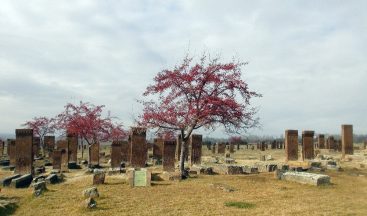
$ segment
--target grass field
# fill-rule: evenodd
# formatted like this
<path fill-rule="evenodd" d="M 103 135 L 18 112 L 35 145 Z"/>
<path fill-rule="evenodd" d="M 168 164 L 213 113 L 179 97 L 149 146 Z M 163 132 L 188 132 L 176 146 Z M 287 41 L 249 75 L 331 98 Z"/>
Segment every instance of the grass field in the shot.
<path fill-rule="evenodd" d="M 86 175 L 83 170 L 74 170 L 66 174 L 67 179 L 64 183 L 48 186 L 48 191 L 38 198 L 32 197 L 32 189 L 19 189 L 3 188 L 0 194 L 1 197 L 17 199 L 18 203 L 13 214 L 18 215 L 134 215 L 367 215 L 367 168 L 359 168 L 361 163 L 366 163 L 367 151 L 358 151 L 357 155 L 364 157 L 363 161 L 340 162 L 345 171 L 326 171 L 325 174 L 331 175 L 332 185 L 318 187 L 276 180 L 271 173 L 263 173 L 252 175 L 221 175 L 207 176 L 203 175 L 179 182 L 175 181 L 153 181 L 152 187 L 136 188 L 130 188 L 123 176 L 106 176 L 106 184 L 97 186 L 101 197 L 96 199 L 98 208 L 94 210 L 87 210 L 82 207 L 83 200 L 82 191 L 92 185 L 92 175 Z M 251 155 L 256 157 L 263 153 L 257 151 L 245 150 L 235 153 L 234 157 L 241 163 L 258 160 L 248 159 Z M 280 150 L 269 150 L 264 153 L 271 154 L 277 162 L 283 160 L 284 152 Z M 234 192 L 226 192 L 213 186 L 216 182 L 235 188 Z M 0 178 L 12 173 L 1 171 Z M 339 153 L 330 153 L 337 157 Z M 205 150 L 204 154 L 211 154 Z"/>

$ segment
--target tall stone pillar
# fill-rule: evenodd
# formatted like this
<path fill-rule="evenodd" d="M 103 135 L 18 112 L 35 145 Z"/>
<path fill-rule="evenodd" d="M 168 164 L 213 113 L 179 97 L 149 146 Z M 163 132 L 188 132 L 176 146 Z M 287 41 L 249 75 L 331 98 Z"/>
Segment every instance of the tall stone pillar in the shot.
<path fill-rule="evenodd" d="M 305 160 L 309 160 L 314 158 L 314 131 L 303 131 L 302 134 L 302 159 Z"/>
<path fill-rule="evenodd" d="M 286 130 L 285 133 L 285 145 L 286 161 L 293 160 L 298 160 L 298 130 Z"/>
<path fill-rule="evenodd" d="M 342 125 L 341 137 L 342 139 L 342 154 L 343 156 L 347 154 L 349 155 L 353 155 L 353 125 Z"/>

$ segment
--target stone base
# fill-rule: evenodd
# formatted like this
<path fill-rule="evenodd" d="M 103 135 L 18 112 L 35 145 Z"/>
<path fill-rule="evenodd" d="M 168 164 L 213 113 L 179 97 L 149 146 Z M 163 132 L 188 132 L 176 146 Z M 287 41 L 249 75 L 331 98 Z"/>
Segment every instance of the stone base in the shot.
<path fill-rule="evenodd" d="M 17 178 L 13 179 L 12 180 L 10 186 L 16 188 L 20 188 L 29 187 L 29 186 L 31 183 L 33 179 L 32 175 L 30 174 L 27 174 L 23 175 Z"/>
<path fill-rule="evenodd" d="M 330 184 L 330 177 L 326 175 L 317 174 L 302 172 L 293 172 L 289 171 L 281 174 L 280 179 L 288 181 L 297 182 L 299 183 L 312 185 L 317 186 Z"/>

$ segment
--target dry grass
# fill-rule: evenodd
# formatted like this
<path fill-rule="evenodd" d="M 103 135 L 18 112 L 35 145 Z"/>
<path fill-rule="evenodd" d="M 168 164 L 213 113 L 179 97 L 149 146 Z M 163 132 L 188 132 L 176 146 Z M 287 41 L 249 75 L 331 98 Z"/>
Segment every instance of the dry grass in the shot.
<path fill-rule="evenodd" d="M 48 186 L 49 191 L 37 198 L 32 197 L 32 189 L 18 189 L 2 188 L 1 195 L 10 198 L 19 198 L 19 207 L 15 210 L 15 215 L 134 215 L 367 215 L 367 169 L 348 168 L 342 172 L 336 172 L 330 171 L 326 173 L 332 177 L 332 185 L 321 187 L 311 186 L 276 180 L 271 173 L 264 173 L 257 175 L 225 176 L 221 175 L 209 176 L 201 176 L 178 182 L 154 182 L 153 186 L 144 188 L 130 188 L 122 176 L 106 176 L 106 184 L 98 186 L 101 197 L 96 199 L 98 208 L 94 210 L 87 210 L 80 207 L 83 201 L 82 190 L 92 185 L 92 175 L 83 175 L 83 170 L 73 171 L 67 174 L 67 182 L 60 184 Z M 236 208 L 224 206 L 229 202 L 241 202 L 254 204 L 253 208 Z M 225 184 L 235 188 L 235 192 L 228 192 L 212 187 L 213 183 Z M 246 153 L 236 153 L 235 157 L 244 158 L 246 154 L 256 155 L 261 153 L 256 151 L 252 152 Z M 281 161 L 281 149 L 271 153 Z M 0 176 L 5 176 L 11 173 L 0 172 Z"/>

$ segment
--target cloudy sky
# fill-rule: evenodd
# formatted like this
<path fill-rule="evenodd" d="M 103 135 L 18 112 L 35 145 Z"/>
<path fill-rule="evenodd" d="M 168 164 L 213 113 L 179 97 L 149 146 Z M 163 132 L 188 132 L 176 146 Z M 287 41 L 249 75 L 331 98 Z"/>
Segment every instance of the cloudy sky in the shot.
<path fill-rule="evenodd" d="M 320 133 L 339 133 L 341 123 L 354 124 L 354 133 L 367 134 L 367 12 L 367 1 L 312 1 L 308 0 L 300 1 L 194 1 L 112 1 L 75 1 L 23 1 L 5 0 L 0 2 L 0 132 L 11 133 L 23 123 L 35 116 L 53 116 L 62 111 L 64 105 L 68 102 L 89 101 L 95 104 L 103 104 L 127 126 L 132 124 L 133 117 L 140 113 L 141 108 L 137 101 L 156 73 L 165 68 L 169 68 L 179 63 L 188 50 L 193 55 L 199 55 L 204 51 L 214 55 L 220 53 L 223 61 L 229 60 L 234 56 L 249 63 L 244 69 L 243 77 L 249 84 L 250 88 L 264 95 L 252 103 L 260 108 L 259 114 L 263 128 L 250 131 L 252 135 L 282 135 L 285 129 L 310 129 Z M 206 135 L 217 137 L 224 135 L 220 129 L 215 132 L 205 132 Z"/>

